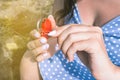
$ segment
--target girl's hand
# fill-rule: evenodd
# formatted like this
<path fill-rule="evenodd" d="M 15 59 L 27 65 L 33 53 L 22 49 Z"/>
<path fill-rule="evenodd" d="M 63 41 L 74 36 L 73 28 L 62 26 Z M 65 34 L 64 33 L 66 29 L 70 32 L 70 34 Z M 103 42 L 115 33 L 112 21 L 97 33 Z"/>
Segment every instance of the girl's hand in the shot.
<path fill-rule="evenodd" d="M 33 40 L 29 42 L 28 41 L 27 48 L 28 46 L 28 51 L 31 53 L 28 53 L 33 55 L 31 55 L 32 59 L 33 59 L 33 58 L 38 61 L 41 61 L 50 57 L 48 50 L 49 49 L 49 45 L 46 38 L 42 37 L 41 37 L 40 33 L 36 30 L 34 30 L 30 32 L 31 36 L 35 39 Z"/>
<path fill-rule="evenodd" d="M 32 41 L 28 42 L 27 47 L 28 45 L 28 49 L 24 54 L 21 60 L 20 67 L 20 76 L 21 80 L 43 80 L 39 73 L 39 69 L 40 69 L 38 66 L 38 62 L 37 64 L 36 60 L 39 61 L 37 62 L 42 61 L 49 58 L 55 53 L 54 46 L 57 42 L 58 41 L 54 38 L 50 38 L 47 40 L 46 38 L 42 37 L 41 38 L 40 32 L 36 31 L 38 30 L 34 30 L 30 32 L 31 35 L 34 39 Z M 52 23 L 53 28 L 53 30 L 55 26 L 55 22 L 52 16 L 47 17 L 49 18 Z"/>
<path fill-rule="evenodd" d="M 109 59 L 104 43 L 102 31 L 99 27 L 93 26 L 82 25 L 76 24 L 72 24 L 70 25 L 66 25 L 62 27 L 60 27 L 53 31 L 48 34 L 49 36 L 56 37 L 58 38 L 58 42 L 60 46 L 60 47 L 64 54 L 68 56 L 69 61 L 73 61 L 74 59 L 74 54 L 77 52 L 83 51 L 87 53 L 88 55 L 89 56 L 84 59 L 87 60 L 89 64 L 89 67 L 91 71 L 96 79 L 103 79 L 103 75 L 104 76 L 108 78 L 105 80 L 110 80 L 109 77 L 110 75 L 114 73 L 115 69 L 115 67 Z"/>
<path fill-rule="evenodd" d="M 41 36 L 40 34 L 41 33 L 36 30 L 34 30 L 30 32 L 31 36 L 35 39 L 29 42 L 28 43 L 27 45 L 30 53 L 32 54 L 31 57 L 38 61 L 42 61 L 49 58 L 53 56 L 56 51 L 55 50 L 55 45 L 57 44 L 57 40 L 55 38 L 51 38 L 47 39 Z M 52 29 L 55 29 L 56 28 L 56 24 L 54 19 L 52 15 L 48 16 L 48 19 L 51 21 Z M 49 47 L 50 45 L 50 49 Z"/>
<path fill-rule="evenodd" d="M 92 54 L 90 55 L 93 55 L 93 53 L 97 53 L 99 52 L 103 53 L 103 50 L 105 54 L 106 50 L 104 46 L 104 40 L 103 42 L 102 32 L 100 28 L 99 27 L 95 27 L 83 25 L 71 24 L 73 25 L 65 25 L 64 27 L 60 27 L 53 31 L 48 34 L 49 36 L 58 37 L 58 42 L 60 47 L 61 45 L 61 48 L 64 54 L 67 55 L 70 61 L 73 61 L 74 57 L 73 56 L 75 52 L 80 51 L 85 51 Z M 92 43 L 92 47 L 91 45 Z M 101 49 L 102 47 L 102 51 Z"/>

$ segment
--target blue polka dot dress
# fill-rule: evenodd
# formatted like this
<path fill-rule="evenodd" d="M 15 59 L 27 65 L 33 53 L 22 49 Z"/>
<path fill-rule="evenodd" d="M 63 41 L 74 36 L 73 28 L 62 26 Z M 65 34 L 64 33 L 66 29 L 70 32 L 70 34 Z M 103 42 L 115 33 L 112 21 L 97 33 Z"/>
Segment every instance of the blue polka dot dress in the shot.
<path fill-rule="evenodd" d="M 106 47 L 108 54 L 110 59 L 113 63 L 114 64 L 118 66 L 120 66 L 120 16 L 117 17 L 110 21 L 102 27 L 103 33 L 105 34 L 103 34 Z"/>
<path fill-rule="evenodd" d="M 95 80 L 95 79 L 92 75 L 90 71 L 80 60 L 77 55 L 76 53 L 74 56 L 74 61 L 72 62 L 68 62 L 68 61 L 63 54 L 61 50 L 59 50 L 54 56 L 44 61 L 40 62 L 39 63 L 40 73 L 43 79 L 44 80 Z M 117 17 L 106 24 L 102 27 L 104 39 L 108 54 L 110 59 L 115 65 L 120 66 L 120 16 Z M 67 18 L 66 16 L 66 20 L 65 24 L 69 24 L 73 23 L 77 24 L 81 24 L 81 20 L 79 15 L 77 7 L 74 10 L 74 14 L 72 18 L 68 21 L 67 22 Z"/>

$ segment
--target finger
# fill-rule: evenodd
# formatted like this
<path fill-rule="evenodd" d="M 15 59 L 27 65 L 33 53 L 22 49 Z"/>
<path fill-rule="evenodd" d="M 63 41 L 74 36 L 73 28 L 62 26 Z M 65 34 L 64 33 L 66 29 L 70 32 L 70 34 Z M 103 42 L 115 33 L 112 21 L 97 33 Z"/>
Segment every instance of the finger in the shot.
<path fill-rule="evenodd" d="M 43 53 L 36 57 L 36 59 L 39 63 L 40 62 L 47 59 L 51 57 L 51 56 L 49 52 L 44 52 L 46 53 Z"/>
<path fill-rule="evenodd" d="M 46 51 L 47 49 L 48 51 L 49 45 L 50 44 L 46 44 L 42 45 L 42 46 L 35 49 L 31 51 L 34 56 L 37 56 L 42 53 Z"/>
<path fill-rule="evenodd" d="M 47 43 L 47 39 L 43 37 L 39 37 L 41 38 L 36 40 L 30 41 L 27 45 L 28 49 L 31 50 L 41 46 L 42 45 L 46 43 Z"/>
<path fill-rule="evenodd" d="M 51 22 L 52 26 L 52 29 L 56 29 L 57 27 L 54 17 L 51 15 L 49 15 L 48 18 Z"/>
<path fill-rule="evenodd" d="M 78 32 L 80 33 L 76 33 L 68 35 L 68 36 L 64 41 L 61 47 L 61 45 L 60 45 L 62 50 L 65 55 L 67 51 L 72 44 L 76 42 L 86 40 L 91 38 L 95 38 L 96 33 L 94 32 L 81 32 L 83 33 Z"/>
<path fill-rule="evenodd" d="M 68 28 L 71 24 L 67 25 L 60 27 L 56 27 L 58 28 L 48 33 L 48 36 L 54 37 L 58 37 L 64 30 Z"/>
<path fill-rule="evenodd" d="M 102 33 L 100 29 L 97 27 L 89 27 L 85 25 L 80 25 L 82 26 L 78 25 L 80 26 L 73 26 L 69 27 L 62 32 L 59 36 L 58 41 L 59 45 L 61 45 L 68 35 L 75 33 L 82 32 L 97 32 Z"/>
<path fill-rule="evenodd" d="M 89 27 L 85 27 L 84 25 L 84 27 L 76 26 L 72 26 L 70 27 L 69 27 L 66 29 L 59 35 L 58 40 L 59 45 L 61 45 L 66 38 L 71 34 L 81 32 L 86 32 L 91 30 L 89 30 L 90 28 Z M 73 38 L 73 37 L 72 36 L 72 38 Z"/>
<path fill-rule="evenodd" d="M 33 39 L 37 39 L 40 38 L 41 34 L 40 36 L 40 33 L 35 29 L 31 31 L 30 34 Z"/>
<path fill-rule="evenodd" d="M 80 41 L 75 43 L 71 45 L 67 52 L 67 55 L 70 62 L 74 60 L 74 54 L 78 51 L 84 51 L 88 52 L 88 47 L 90 43 L 89 40 L 88 38 L 88 40 Z M 92 45 L 90 45 L 90 46 L 91 46 Z"/>
<path fill-rule="evenodd" d="M 59 36 L 64 30 L 72 26 L 83 26 L 82 24 L 80 25 L 80 24 L 68 24 L 68 25 L 64 25 L 65 26 L 57 27 L 58 28 L 50 32 L 48 35 L 48 36 L 55 37 Z M 85 26 L 85 25 L 84 26 Z"/>
<path fill-rule="evenodd" d="M 94 26 L 94 27 L 86 25 L 82 25 L 81 23 L 81 25 L 77 24 L 69 24 L 71 25 L 66 25 L 62 27 L 59 27 L 55 30 L 51 31 L 48 35 L 49 36 L 56 37 L 60 36 L 59 40 L 62 42 L 63 41 L 64 41 L 66 37 L 67 36 L 69 36 L 67 35 L 73 33 L 78 32 L 88 32 L 86 31 L 90 32 L 88 31 L 92 32 L 90 31 L 98 32 L 102 34 L 102 32 L 101 28 Z M 62 40 L 62 41 L 61 41 L 61 40 Z"/>

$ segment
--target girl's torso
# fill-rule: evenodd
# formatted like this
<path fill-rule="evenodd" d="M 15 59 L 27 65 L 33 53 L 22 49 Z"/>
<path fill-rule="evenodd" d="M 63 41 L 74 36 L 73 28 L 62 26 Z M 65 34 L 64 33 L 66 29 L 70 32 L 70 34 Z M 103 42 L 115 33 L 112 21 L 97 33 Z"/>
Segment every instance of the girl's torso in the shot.
<path fill-rule="evenodd" d="M 44 80 L 95 80 L 94 78 L 87 67 L 80 61 L 77 55 L 75 55 L 75 60 L 73 62 L 69 63 L 67 61 L 62 53 L 62 51 L 58 51 L 53 57 L 40 63 L 39 64 L 40 72 Z M 117 14 L 112 16 L 118 16 L 118 17 L 114 18 L 113 20 L 109 21 L 110 19 L 109 20 L 105 20 L 105 22 L 102 22 L 102 24 L 99 23 L 101 25 L 103 25 L 103 26 L 102 27 L 102 28 L 104 35 L 103 35 L 105 40 L 106 48 L 109 56 L 111 60 L 115 65 L 120 66 L 120 35 L 119 37 L 120 33 L 120 16 L 119 16 Z M 77 14 L 77 16 L 73 16 L 73 18 L 67 23 L 71 23 L 82 24 L 80 23 L 91 25 L 95 23 L 95 20 L 99 20 L 95 18 L 97 17 L 93 15 L 96 14 L 96 10 L 95 12 L 90 9 L 88 9 L 84 10 L 84 4 L 83 6 L 81 2 L 81 5 L 83 9 L 82 11 L 80 6 L 78 6 L 78 9 L 79 10 L 75 10 L 74 14 Z M 90 15 L 91 14 L 93 16 L 87 16 Z M 86 16 L 87 17 L 82 17 L 82 16 Z M 80 12 L 78 13 L 77 11 L 78 11 Z M 78 15 L 79 13 L 81 15 Z M 106 24 L 104 23 L 106 22 L 107 22 Z M 89 4 L 85 5 L 86 6 Z M 111 16 L 110 18 L 112 18 Z M 101 18 L 100 20 L 102 20 Z M 103 23 L 104 24 L 105 24 L 104 26 Z M 90 14 L 89 13 L 90 11 Z M 102 63 L 101 64 L 102 66 Z"/>
<path fill-rule="evenodd" d="M 83 24 L 94 25 L 102 27 L 102 25 L 103 25 L 108 22 L 112 19 L 120 15 L 120 2 L 119 0 L 115 1 L 117 0 L 91 0 L 93 1 L 89 0 L 78 0 L 77 4 L 79 13 L 80 13 L 81 19 Z"/>
<path fill-rule="evenodd" d="M 88 0 L 78 0 L 77 5 L 79 15 L 78 13 L 79 16 L 80 14 L 80 18 L 82 22 L 82 24 L 91 25 L 99 26 L 101 27 L 106 23 L 120 15 L 120 0 L 119 1 L 117 0 L 118 1 L 110 0 L 92 0 L 94 1 Z M 54 10 L 55 12 L 58 11 L 58 10 L 63 8 L 63 4 L 64 0 L 55 0 Z M 52 53 L 56 52 L 54 49 L 54 48 L 57 43 L 56 39 L 50 39 L 49 42 L 50 46 L 51 44 L 50 52 Z M 79 54 L 78 56 L 82 59 L 84 60 L 82 60 L 82 61 L 87 64 L 87 60 L 85 60 L 84 57 Z"/>

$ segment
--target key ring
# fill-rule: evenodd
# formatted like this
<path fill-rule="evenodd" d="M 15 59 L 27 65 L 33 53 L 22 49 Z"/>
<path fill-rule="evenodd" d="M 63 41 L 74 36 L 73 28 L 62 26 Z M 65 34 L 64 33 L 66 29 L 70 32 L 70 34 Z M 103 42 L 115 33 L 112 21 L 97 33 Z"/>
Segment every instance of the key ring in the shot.
<path fill-rule="evenodd" d="M 40 25 L 42 22 L 41 21 L 43 20 L 39 19 L 37 22 L 37 28 L 38 32 L 40 29 Z M 46 32 L 42 31 L 41 30 L 40 34 L 45 36 L 46 35 L 50 32 L 48 31 Z M 58 43 L 55 45 L 55 49 L 56 51 L 60 49 Z M 49 26 L 44 26 L 47 27 L 51 27 Z M 45 19 L 44 18 L 44 20 L 45 20 Z M 41 26 L 42 26 L 42 25 L 41 24 Z M 45 55 L 44 54 L 44 56 L 45 56 Z"/>
<path fill-rule="evenodd" d="M 36 25 L 38 32 L 40 28 L 41 19 L 40 18 L 37 22 L 37 27 Z"/>

